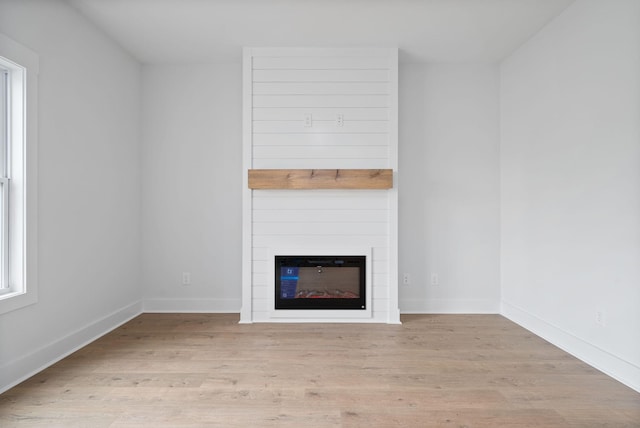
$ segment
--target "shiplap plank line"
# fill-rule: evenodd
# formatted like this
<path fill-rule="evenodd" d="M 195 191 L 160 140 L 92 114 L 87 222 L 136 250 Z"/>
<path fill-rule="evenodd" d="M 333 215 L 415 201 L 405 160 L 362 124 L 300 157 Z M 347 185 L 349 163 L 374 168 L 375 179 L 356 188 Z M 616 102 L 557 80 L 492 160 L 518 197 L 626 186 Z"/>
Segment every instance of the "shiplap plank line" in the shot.
<path fill-rule="evenodd" d="M 383 57 L 390 61 L 396 55 L 397 48 L 358 47 L 348 48 L 314 47 L 262 47 L 251 49 L 252 58 L 275 57 L 281 57 L 285 58 L 290 57 L 296 58 L 303 57 L 326 58 L 349 58 L 372 57 Z"/>
<path fill-rule="evenodd" d="M 254 289 L 253 298 L 256 299 L 268 299 L 270 294 L 269 289 L 271 288 L 267 287 L 257 287 Z"/>
<path fill-rule="evenodd" d="M 389 95 L 253 95 L 253 106 L 259 108 L 289 108 L 294 107 L 303 108 L 326 107 L 354 107 L 363 108 L 370 107 L 377 108 L 389 106 Z"/>
<path fill-rule="evenodd" d="M 343 235 L 338 241 L 334 235 L 311 235 L 307 234 L 303 235 L 295 235 L 275 237 L 268 235 L 253 235 L 254 246 L 263 247 L 275 248 L 279 247 L 283 248 L 287 247 L 294 248 L 311 248 L 315 247 L 330 248 L 336 248 L 337 246 L 354 247 L 382 247 L 388 245 L 388 236 L 352 235 Z"/>
<path fill-rule="evenodd" d="M 389 70 L 346 70 L 342 69 L 334 70 L 283 70 L 277 69 L 275 70 L 253 70 L 253 82 L 350 82 L 388 82 L 390 77 Z"/>
<path fill-rule="evenodd" d="M 389 58 L 380 56 L 362 57 L 328 56 L 329 57 L 304 56 L 274 56 L 272 57 L 254 57 L 252 66 L 254 70 L 275 69 L 312 70 L 349 69 L 388 69 L 389 65 Z"/>
<path fill-rule="evenodd" d="M 324 95 L 328 94 L 339 95 L 389 94 L 389 84 L 384 82 L 258 82 L 253 84 L 253 95 Z"/>
<path fill-rule="evenodd" d="M 389 275 L 385 272 L 373 272 L 372 277 L 373 286 L 377 288 L 380 291 L 388 286 L 388 282 Z"/>
<path fill-rule="evenodd" d="M 313 191 L 305 190 L 254 190 L 254 210 L 258 211 L 261 210 L 302 209 L 307 210 L 327 210 L 331 209 L 360 211 L 364 213 L 368 210 L 386 210 L 388 207 L 388 203 L 385 199 L 380 197 L 384 192 L 373 190 L 351 190 L 348 192 L 343 191 L 347 196 L 335 195 L 335 192 L 328 190 L 326 194 L 321 194 L 326 190 L 317 190 Z M 311 192 L 319 193 L 316 195 L 304 195 Z M 354 194 L 350 199 L 347 195 L 350 193 Z M 268 195 L 269 192 L 274 192 L 274 195 Z M 300 196 L 295 194 L 300 192 Z"/>
<path fill-rule="evenodd" d="M 269 265 L 273 263 L 266 260 L 262 261 L 254 261 L 252 265 L 252 273 L 256 274 L 259 273 L 269 273 L 270 271 Z"/>
<path fill-rule="evenodd" d="M 316 133 L 312 134 L 255 134 L 253 137 L 253 146 L 310 146 L 314 145 L 335 146 L 341 146 L 345 145 L 354 146 L 388 146 L 388 135 L 384 134 L 327 134 Z"/>
<path fill-rule="evenodd" d="M 308 113 L 312 115 L 313 120 L 326 120 L 335 121 L 338 114 L 342 114 L 345 121 L 377 121 L 381 120 L 386 121 L 389 119 L 389 109 L 385 107 L 370 107 L 366 108 L 352 107 L 325 107 L 303 108 L 256 108 L 253 109 L 253 121 L 272 120 L 294 120 L 303 121 L 304 115 Z"/>
<path fill-rule="evenodd" d="M 384 169 L 388 168 L 388 158 L 373 159 L 375 158 L 361 159 L 325 158 L 317 158 L 311 159 L 307 158 L 277 159 L 254 159 L 255 169 L 362 169 L 366 168 L 373 169 Z"/>
<path fill-rule="evenodd" d="M 251 260 L 254 261 L 265 261 L 268 259 L 269 253 L 269 248 L 263 247 L 255 247 L 255 245 L 252 249 L 252 253 Z"/>
<path fill-rule="evenodd" d="M 307 190 L 292 190 L 284 189 L 262 190 L 253 190 L 255 210 L 264 209 L 339 209 L 353 210 L 388 209 L 387 201 L 383 192 L 359 189 L 354 189 L 347 192 L 341 190 L 329 189 Z"/>
<path fill-rule="evenodd" d="M 388 150 L 386 146 L 375 146 L 371 147 L 363 146 L 345 146 L 333 147 L 317 146 L 303 147 L 297 146 L 281 147 L 264 147 L 258 146 L 253 149 L 254 159 L 288 159 L 311 158 L 315 159 L 320 158 L 333 158 L 337 157 L 345 159 L 369 159 L 384 158 Z"/>
<path fill-rule="evenodd" d="M 253 272 L 252 275 L 252 283 L 254 287 L 254 289 L 258 287 L 270 287 L 270 284 L 273 282 L 269 275 L 265 272 Z"/>
<path fill-rule="evenodd" d="M 388 221 L 389 211 L 384 209 L 374 210 L 356 210 L 334 209 L 317 209 L 313 210 L 291 209 L 283 209 L 258 210 L 254 210 L 253 222 L 289 222 L 316 223 L 335 222 L 348 223 L 359 222 L 364 219 L 375 222 L 384 222 Z"/>
<path fill-rule="evenodd" d="M 388 149 L 386 146 L 302 146 L 256 146 L 253 150 L 254 159 L 288 159 L 311 158 L 331 158 L 338 157 L 347 159 L 375 159 L 384 158 Z"/>
<path fill-rule="evenodd" d="M 253 128 L 254 134 L 269 133 L 281 134 L 294 133 L 378 133 L 388 133 L 389 129 L 389 125 L 387 121 L 344 121 L 343 125 L 339 126 L 336 119 L 332 120 L 313 120 L 312 126 L 307 127 L 302 119 L 298 120 L 262 121 L 253 121 Z"/>
<path fill-rule="evenodd" d="M 274 222 L 267 223 L 261 222 L 253 222 L 254 236 L 266 236 L 319 235 L 326 236 L 330 235 L 337 236 L 346 235 L 373 236 L 385 236 L 387 231 L 386 223 L 382 222 L 337 223 L 333 222 L 316 223 L 310 224 L 291 222 L 282 222 L 278 223 Z"/>

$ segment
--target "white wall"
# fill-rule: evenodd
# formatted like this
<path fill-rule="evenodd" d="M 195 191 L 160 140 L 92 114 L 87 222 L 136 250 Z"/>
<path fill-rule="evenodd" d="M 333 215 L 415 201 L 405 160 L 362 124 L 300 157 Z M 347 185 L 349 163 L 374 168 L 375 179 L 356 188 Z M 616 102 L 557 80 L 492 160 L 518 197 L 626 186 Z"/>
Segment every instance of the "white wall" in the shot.
<path fill-rule="evenodd" d="M 498 68 L 493 65 L 424 65 L 400 64 L 399 180 L 400 184 L 399 235 L 400 272 L 411 272 L 412 285 L 400 287 L 401 311 L 406 312 L 499 312 L 499 275 Z M 143 256 L 146 311 L 206 310 L 239 311 L 241 295 L 241 229 L 242 159 L 241 64 L 212 64 L 208 65 L 146 65 L 143 70 Z M 193 285 L 181 286 L 182 271 L 191 271 Z M 441 286 L 429 286 L 430 271 L 439 273 Z"/>
<path fill-rule="evenodd" d="M 239 312 L 241 295 L 242 155 L 242 69 L 240 64 L 144 66 L 143 71 L 143 142 L 142 146 L 143 242 L 143 274 L 145 311 L 206 311 Z M 191 286 L 182 286 L 182 272 L 191 272 Z"/>
<path fill-rule="evenodd" d="M 494 65 L 451 64 L 434 65 L 400 64 L 399 175 L 399 235 L 400 307 L 403 312 L 482 312 L 497 313 L 499 309 L 499 231 L 498 68 Z M 431 286 L 431 273 L 438 274 L 439 286 Z M 402 273 L 410 273 L 410 285 L 403 285 Z"/>
<path fill-rule="evenodd" d="M 640 2 L 633 0 L 579 0 L 503 63 L 501 67 L 501 120 L 502 208 L 501 253 L 503 310 L 505 315 L 640 391 Z M 596 315 L 599 310 L 604 315 L 604 325 L 598 325 Z"/>
<path fill-rule="evenodd" d="M 40 61 L 39 88 L 39 142 L 38 195 L 39 243 L 38 247 L 39 301 L 35 304 L 0 316 L 0 391 L 15 382 L 137 313 L 140 299 L 139 170 L 138 138 L 140 77 L 138 64 L 64 3 L 40 1 L 0 1 L 0 31 L 38 54 Z"/>

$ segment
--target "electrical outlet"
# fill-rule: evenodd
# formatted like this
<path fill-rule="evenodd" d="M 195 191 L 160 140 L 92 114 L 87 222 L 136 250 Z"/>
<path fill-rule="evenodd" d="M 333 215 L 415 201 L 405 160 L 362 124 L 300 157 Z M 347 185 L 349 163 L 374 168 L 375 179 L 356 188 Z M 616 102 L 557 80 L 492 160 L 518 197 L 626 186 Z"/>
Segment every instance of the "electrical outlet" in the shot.
<path fill-rule="evenodd" d="M 304 127 L 312 127 L 313 124 L 312 115 L 311 113 L 305 113 L 304 116 Z"/>
<path fill-rule="evenodd" d="M 606 325 L 606 314 L 604 310 L 600 309 L 596 309 L 596 317 L 595 321 L 598 326 L 605 327 Z"/>
<path fill-rule="evenodd" d="M 343 114 L 337 114 L 336 117 L 336 125 L 339 127 L 343 127 L 344 125 L 344 118 Z"/>
<path fill-rule="evenodd" d="M 191 277 L 190 272 L 183 272 L 182 275 L 182 285 L 191 285 Z"/>
<path fill-rule="evenodd" d="M 439 286 L 439 277 L 437 273 L 432 273 L 430 278 L 430 282 L 431 286 Z"/>
<path fill-rule="evenodd" d="M 404 285 L 410 285 L 411 280 L 410 278 L 410 274 L 408 273 L 404 273 L 403 276 L 402 281 Z"/>

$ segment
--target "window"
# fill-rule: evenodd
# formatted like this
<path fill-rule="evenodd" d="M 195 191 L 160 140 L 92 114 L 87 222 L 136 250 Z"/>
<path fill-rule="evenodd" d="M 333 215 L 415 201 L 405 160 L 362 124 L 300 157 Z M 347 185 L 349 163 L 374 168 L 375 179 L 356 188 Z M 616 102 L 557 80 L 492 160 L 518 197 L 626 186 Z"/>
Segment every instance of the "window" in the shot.
<path fill-rule="evenodd" d="M 36 55 L 25 47 L 0 33 L 0 314 L 37 302 L 36 237 L 36 177 L 37 85 L 38 59 Z"/>
<path fill-rule="evenodd" d="M 0 63 L 0 293 L 3 294 L 10 291 L 8 269 L 8 231 L 9 227 L 8 222 L 9 218 L 8 214 L 9 202 L 8 198 L 9 190 L 9 180 L 7 164 L 8 146 L 10 139 L 9 133 L 10 113 L 11 109 L 9 103 L 9 84 L 10 74 L 9 69 L 5 68 Z"/>

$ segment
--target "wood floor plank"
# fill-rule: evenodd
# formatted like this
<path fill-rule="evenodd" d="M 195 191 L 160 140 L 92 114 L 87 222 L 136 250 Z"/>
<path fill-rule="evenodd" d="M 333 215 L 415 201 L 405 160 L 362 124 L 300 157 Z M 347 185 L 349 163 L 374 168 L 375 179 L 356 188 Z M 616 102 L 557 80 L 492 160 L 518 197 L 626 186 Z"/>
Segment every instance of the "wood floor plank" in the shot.
<path fill-rule="evenodd" d="M 0 427 L 93 427 L 118 428 L 141 427 L 368 427 L 640 427 L 640 395 L 499 315 L 404 315 L 402 325 L 328 324 L 264 324 L 240 325 L 235 314 L 143 314 L 0 396 Z"/>

